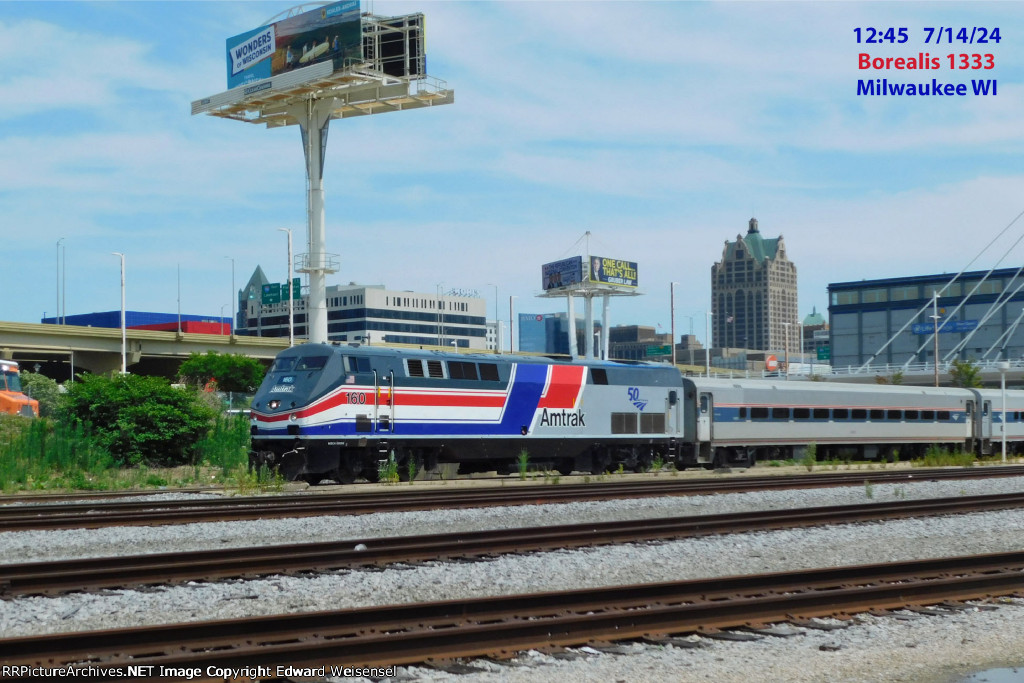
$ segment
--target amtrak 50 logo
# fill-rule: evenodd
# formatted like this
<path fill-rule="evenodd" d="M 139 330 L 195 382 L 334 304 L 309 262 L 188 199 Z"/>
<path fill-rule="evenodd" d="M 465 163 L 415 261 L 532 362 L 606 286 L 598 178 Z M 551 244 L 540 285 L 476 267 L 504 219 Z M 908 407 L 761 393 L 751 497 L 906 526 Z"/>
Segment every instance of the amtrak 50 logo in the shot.
<path fill-rule="evenodd" d="M 648 401 L 640 398 L 640 389 L 637 387 L 628 387 L 628 393 L 631 403 L 641 411 L 647 406 Z"/>

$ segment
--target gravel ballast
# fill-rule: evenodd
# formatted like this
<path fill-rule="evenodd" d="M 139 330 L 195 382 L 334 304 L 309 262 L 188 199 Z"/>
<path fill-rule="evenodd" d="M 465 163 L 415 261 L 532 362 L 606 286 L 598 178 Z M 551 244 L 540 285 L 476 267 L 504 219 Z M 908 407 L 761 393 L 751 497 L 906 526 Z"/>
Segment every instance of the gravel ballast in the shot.
<path fill-rule="evenodd" d="M 349 571 L 306 577 L 288 577 L 42 598 L 23 598 L 0 602 L 0 630 L 5 637 L 268 614 L 685 579 L 1016 550 L 1024 548 L 1024 513 L 1012 511 L 709 537 L 654 544 L 636 544 L 501 557 L 484 563 L 437 563 L 375 571 Z M 435 680 L 650 680 L 923 681 L 950 680 L 971 669 L 1024 664 L 1024 602 L 1008 601 L 996 611 L 966 611 L 943 617 L 897 618 L 864 616 L 844 631 L 803 631 L 792 637 L 738 643 L 700 639 L 704 647 L 690 649 L 632 644 L 621 654 L 577 652 L 579 659 L 558 659 L 535 653 L 524 653 L 521 666 L 475 664 L 478 668 L 499 667 L 460 676 L 424 669 L 402 670 L 416 678 Z M 157 527 L 0 533 L 0 557 L 9 562 L 238 546 L 447 532 L 459 529 L 481 529 L 691 515 L 1024 491 L 1024 478 L 882 484 L 870 486 L 465 510 L 451 510 Z"/>

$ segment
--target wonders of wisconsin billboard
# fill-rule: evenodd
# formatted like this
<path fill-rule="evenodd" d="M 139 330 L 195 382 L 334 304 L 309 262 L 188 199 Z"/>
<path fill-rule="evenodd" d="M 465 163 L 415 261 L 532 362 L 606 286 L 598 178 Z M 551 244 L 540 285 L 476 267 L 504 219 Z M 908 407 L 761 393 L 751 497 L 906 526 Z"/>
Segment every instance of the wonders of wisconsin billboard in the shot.
<path fill-rule="evenodd" d="M 333 60 L 336 69 L 362 59 L 362 33 L 359 0 L 342 0 L 235 36 L 226 40 L 228 88 L 233 88 L 327 60 Z"/>

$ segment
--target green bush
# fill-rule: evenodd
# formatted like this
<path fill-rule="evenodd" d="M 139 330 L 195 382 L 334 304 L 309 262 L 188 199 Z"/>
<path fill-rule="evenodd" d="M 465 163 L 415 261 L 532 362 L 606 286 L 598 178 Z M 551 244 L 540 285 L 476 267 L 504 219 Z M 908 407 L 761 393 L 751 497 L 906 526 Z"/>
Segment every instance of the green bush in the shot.
<path fill-rule="evenodd" d="M 205 387 L 212 380 L 220 391 L 248 393 L 253 392 L 261 385 L 266 369 L 260 361 L 246 356 L 235 354 L 224 354 L 211 351 L 204 354 L 192 353 L 179 367 L 179 377 L 186 383 Z"/>
<path fill-rule="evenodd" d="M 148 465 L 160 467 L 193 464 L 196 444 L 208 431 L 214 412 L 199 400 L 196 389 L 174 389 L 166 379 L 131 375 L 108 376 L 84 375 L 69 387 L 62 400 L 62 410 L 69 422 L 87 427 L 97 445 L 109 452 L 118 466 Z"/>
<path fill-rule="evenodd" d="M 41 374 L 26 372 L 21 372 L 20 377 L 24 393 L 39 402 L 39 417 L 50 417 L 56 414 L 59 406 L 60 390 L 57 382 Z"/>

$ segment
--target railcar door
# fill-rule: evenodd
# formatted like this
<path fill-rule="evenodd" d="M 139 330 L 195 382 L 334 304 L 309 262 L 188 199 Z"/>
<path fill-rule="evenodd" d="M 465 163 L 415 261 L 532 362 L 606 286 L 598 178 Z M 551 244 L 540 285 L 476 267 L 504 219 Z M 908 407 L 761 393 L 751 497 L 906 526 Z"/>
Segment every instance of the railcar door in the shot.
<path fill-rule="evenodd" d="M 981 414 L 981 423 L 982 433 L 981 452 L 988 455 L 991 451 L 991 443 L 993 432 L 993 420 L 991 400 L 983 400 Z"/>
<path fill-rule="evenodd" d="M 375 432 L 393 432 L 394 428 L 394 372 L 392 371 L 387 375 L 379 377 L 376 370 L 374 370 L 374 416 Z"/>
<path fill-rule="evenodd" d="M 710 443 L 713 439 L 713 398 L 711 393 L 700 393 L 697 405 L 697 441 L 701 444 Z"/>

